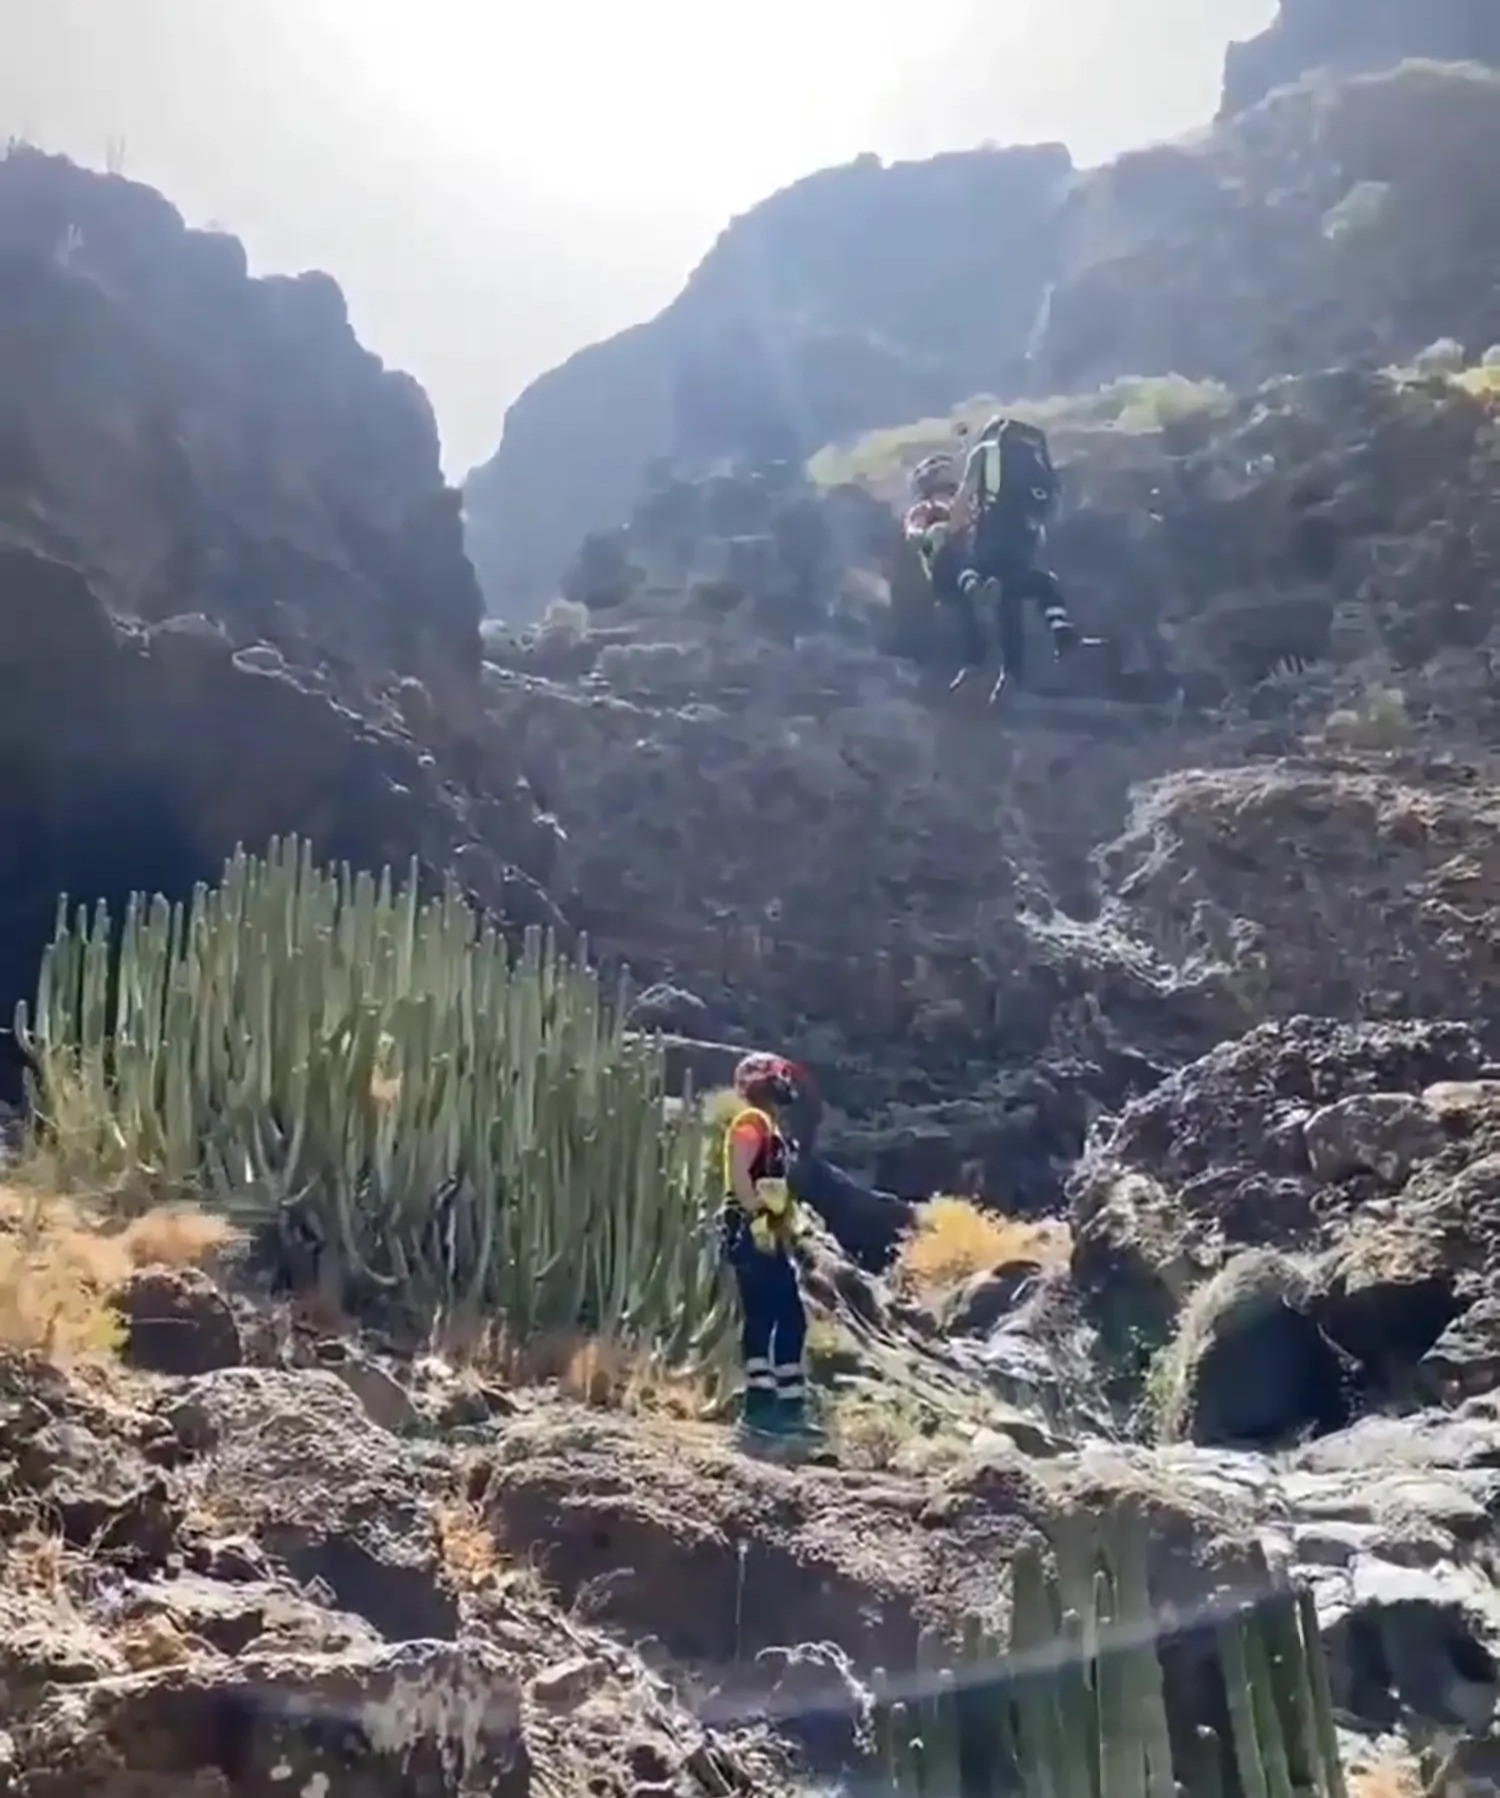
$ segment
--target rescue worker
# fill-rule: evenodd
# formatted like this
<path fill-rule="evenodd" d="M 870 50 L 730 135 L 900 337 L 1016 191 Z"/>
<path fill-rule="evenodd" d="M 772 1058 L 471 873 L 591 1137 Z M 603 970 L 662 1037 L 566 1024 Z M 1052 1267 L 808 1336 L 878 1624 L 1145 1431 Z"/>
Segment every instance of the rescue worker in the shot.
<path fill-rule="evenodd" d="M 996 702 L 1009 679 L 1023 682 L 1025 657 L 1024 601 L 1031 597 L 1041 606 L 1057 660 L 1082 643 L 1097 644 L 1097 639 L 1081 639 L 1071 619 L 1054 573 L 1038 565 L 1047 521 L 1061 492 L 1045 434 L 1037 427 L 999 413 L 988 421 L 970 452 L 958 493 L 949 507 L 948 532 L 963 541 L 963 566 L 956 575 L 965 625 L 965 661 L 951 685 L 955 690 L 985 658 L 976 607 L 982 597 L 992 601 L 1000 668 L 989 699 Z"/>
<path fill-rule="evenodd" d="M 960 489 L 960 477 L 955 458 L 940 454 L 929 457 L 917 465 L 909 477 L 913 500 L 903 519 L 903 535 L 915 547 L 936 598 L 951 602 L 958 596 L 958 582 L 963 566 L 960 547 L 952 536 L 952 508 Z"/>
<path fill-rule="evenodd" d="M 797 1207 L 787 1179 L 794 1150 L 779 1119 L 798 1098 L 798 1069 L 778 1056 L 757 1053 L 744 1057 L 735 1070 L 734 1087 L 740 1108 L 731 1118 L 724 1140 L 724 1202 L 721 1231 L 724 1254 L 735 1278 L 742 1309 L 742 1347 L 745 1383 L 742 1423 L 749 1432 L 794 1435 L 807 1429 L 805 1350 L 807 1320 L 793 1255 Z"/>
<path fill-rule="evenodd" d="M 972 595 L 962 586 L 967 558 L 962 537 L 955 534 L 952 512 L 960 491 L 960 473 L 955 457 L 938 453 L 923 460 L 912 471 L 909 479 L 913 500 L 903 519 L 903 535 L 916 550 L 935 601 L 955 611 L 962 636 L 963 668 L 950 687 L 957 688 L 971 667 L 985 660 L 985 645 Z"/>

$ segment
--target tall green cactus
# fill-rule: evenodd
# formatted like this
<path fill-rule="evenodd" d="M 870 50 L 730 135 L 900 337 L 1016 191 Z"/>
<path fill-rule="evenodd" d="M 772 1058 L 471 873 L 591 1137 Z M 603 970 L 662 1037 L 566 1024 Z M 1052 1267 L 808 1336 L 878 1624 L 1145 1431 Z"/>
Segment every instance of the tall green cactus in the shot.
<path fill-rule="evenodd" d="M 1226 1703 L 1220 1730 L 1191 1713 L 1200 1693 L 1167 1690 L 1157 1648 L 1164 1621 L 1153 1604 L 1147 1574 L 1148 1526 L 1143 1512 L 1127 1503 L 1108 1513 L 1061 1515 L 1050 1522 L 1051 1569 L 1038 1545 L 1024 1544 L 1012 1558 L 1008 1632 L 1001 1638 L 970 1617 L 956 1655 L 940 1654 L 924 1633 L 913 1690 L 895 1695 L 884 1672 L 876 1676 L 876 1751 L 886 1788 L 901 1798 L 1174 1798 L 1179 1791 L 1225 1798 L 1345 1798 L 1325 1662 L 1311 1597 L 1274 1583 L 1262 1559 L 1256 1565 L 1265 1587 L 1255 1603 L 1219 1621 L 1207 1633 Z"/>
<path fill-rule="evenodd" d="M 296 1204 L 352 1280 L 383 1290 L 416 1319 L 460 1311 L 501 1318 L 514 1334 L 575 1327 L 653 1345 L 676 1364 L 706 1360 L 725 1339 L 731 1314 L 717 1274 L 698 1115 L 690 1105 L 669 1117 L 661 1048 L 627 1037 L 593 970 L 532 930 L 518 955 L 454 893 L 423 902 L 416 881 L 317 869 L 305 845 L 275 841 L 264 860 L 236 853 L 217 888 L 198 887 L 189 905 L 134 897 L 117 934 L 103 907 L 70 918 L 65 901 L 42 969 L 34 1013 L 20 1007 L 15 1028 L 40 1068 L 40 1109 L 56 1152 L 95 1180 L 142 1172 L 163 1188 L 193 1188 L 249 1224 Z"/>

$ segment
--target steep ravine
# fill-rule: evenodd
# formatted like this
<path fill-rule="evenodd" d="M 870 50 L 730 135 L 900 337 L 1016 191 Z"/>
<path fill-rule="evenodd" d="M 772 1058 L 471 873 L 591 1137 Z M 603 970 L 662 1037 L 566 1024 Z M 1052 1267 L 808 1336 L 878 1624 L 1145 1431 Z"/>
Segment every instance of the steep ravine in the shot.
<path fill-rule="evenodd" d="M 1423 5 L 1399 8 L 1413 29 L 1350 59 L 1360 76 L 1310 73 L 1183 141 L 1149 146 L 1078 174 L 1061 146 L 977 151 L 884 168 L 872 157 L 802 181 L 733 222 L 669 309 L 540 377 L 511 407 L 496 454 L 465 481 L 465 515 L 489 609 L 514 623 L 539 616 L 585 533 L 625 521 L 651 468 L 665 459 L 701 473 L 724 455 L 803 457 L 855 432 L 941 415 L 977 394 L 1048 396 L 1085 391 L 1117 377 L 1176 374 L 1249 388 L 1282 374 L 1407 361 L 1436 339 L 1453 336 L 1476 354 L 1500 340 L 1500 320 L 1491 273 L 1500 215 L 1493 189 L 1471 176 L 1500 152 L 1500 74 L 1472 63 L 1398 63 L 1402 54 L 1472 54 L 1418 43 Z"/>
<path fill-rule="evenodd" d="M 0 1354 L 0 1798 L 261 1798 L 262 1794 L 688 1798 L 789 1791 L 855 1770 L 860 1691 L 878 1666 L 913 1679 L 921 1630 L 999 1607 L 1016 1544 L 1079 1509 L 1147 1508 L 1155 1590 L 1191 1618 L 1244 1593 L 1252 1545 L 1313 1585 L 1351 1764 L 1426 1754 L 1434 1792 L 1489 1790 L 1497 1743 L 1495 1194 L 1500 1188 L 1500 1048 L 1485 1023 L 1495 978 L 1496 389 L 1484 369 L 1306 374 L 1229 395 L 1203 384 L 1167 418 L 1100 420 L 1089 395 L 1055 414 L 1071 497 L 1052 546 L 1082 620 L 1111 646 L 998 712 L 945 691 L 952 648 L 923 603 L 881 497 L 912 441 L 857 490 L 819 491 L 764 458 L 702 478 L 655 478 L 621 536 L 594 542 L 586 605 L 478 646 L 479 606 L 425 412 L 354 343 L 327 287 L 248 283 L 225 241 L 190 232 L 142 190 L 26 156 L 0 165 L 0 299 L 28 331 L 58 330 L 5 434 L 0 729 L 7 839 L 30 853 L 3 893 L 18 985 L 57 881 L 174 887 L 204 873 L 235 840 L 306 829 L 324 854 L 451 872 L 510 923 L 560 917 L 646 985 L 634 1021 L 673 1030 L 676 1063 L 719 1075 L 746 1043 L 774 1044 L 810 1063 L 826 1096 L 825 1147 L 908 1200 L 946 1188 L 1069 1226 L 1067 1261 L 1019 1249 L 932 1306 L 820 1240 L 807 1277 L 836 1343 L 819 1368 L 836 1425 L 821 1465 L 769 1467 L 737 1452 L 721 1422 L 579 1379 L 521 1380 L 481 1357 L 413 1355 L 309 1304 L 268 1300 L 232 1254 L 141 1233 L 135 1250 L 68 1237 L 126 1316 L 123 1357 Z M 1487 76 L 1410 71 L 1335 91 L 1327 118 L 1357 122 L 1491 116 Z M 1307 95 L 1273 100 L 1201 151 L 1233 188 L 1240 155 L 1282 172 L 1307 152 Z M 1453 286 L 1368 328 L 1383 347 L 1484 320 L 1482 235 Z M 244 327 L 227 371 L 145 327 L 210 305 L 200 276 Z M 876 1382 L 873 1423 L 844 1427 L 833 1371 Z M 0 1288 L 30 1226 L 9 1197 L 0 1218 Z M 914 1423 L 913 1392 L 936 1388 L 963 1413 Z M 1287 223 L 1321 217 L 1325 167 Z M 315 362 L 337 389 L 302 396 L 299 370 Z"/>
<path fill-rule="evenodd" d="M 1485 674 L 1495 623 L 1476 583 L 1497 550 L 1491 491 L 1500 457 L 1492 398 L 1451 379 L 1347 375 L 1286 382 L 1155 430 L 1058 422 L 1053 433 L 1071 494 L 1052 549 L 1083 626 L 1108 638 L 1109 655 L 1040 678 L 1000 714 L 943 690 L 953 650 L 896 545 L 890 514 L 868 497 L 778 489 L 747 475 L 680 483 L 644 500 L 617 553 L 637 571 L 631 596 L 534 634 L 492 638 L 487 703 L 562 830 L 552 892 L 605 952 L 687 995 L 656 1015 L 688 1034 L 784 1044 L 818 1070 L 832 1108 L 828 1139 L 895 1190 L 977 1189 L 1012 1207 L 1054 1206 L 1091 1116 L 1269 1015 L 1460 1015 L 1490 985 L 1492 703 Z M 827 555 L 853 563 L 847 575 L 817 573 Z"/>

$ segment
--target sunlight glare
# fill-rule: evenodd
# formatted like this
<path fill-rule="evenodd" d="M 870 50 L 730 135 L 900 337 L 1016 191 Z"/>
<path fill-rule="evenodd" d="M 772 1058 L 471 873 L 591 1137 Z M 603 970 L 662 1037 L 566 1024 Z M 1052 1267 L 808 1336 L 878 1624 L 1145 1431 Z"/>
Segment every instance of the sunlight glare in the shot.
<path fill-rule="evenodd" d="M 867 147 L 869 95 L 887 79 L 918 16 L 923 56 L 940 53 L 961 26 L 966 0 L 931 0 L 919 13 L 895 0 L 761 0 L 754 8 L 719 9 L 697 0 L 577 0 L 570 6 L 525 7 L 512 0 L 432 0 L 414 9 L 407 0 L 307 0 L 321 29 L 333 33 L 361 84 L 449 155 L 472 160 L 544 194 L 638 205 L 645 199 L 737 209 L 819 165 L 845 160 Z"/>

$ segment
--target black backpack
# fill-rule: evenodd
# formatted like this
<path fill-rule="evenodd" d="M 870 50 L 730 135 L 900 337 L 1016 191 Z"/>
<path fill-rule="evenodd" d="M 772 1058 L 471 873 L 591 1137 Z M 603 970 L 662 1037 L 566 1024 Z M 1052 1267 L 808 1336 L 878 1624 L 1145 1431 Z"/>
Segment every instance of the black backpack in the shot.
<path fill-rule="evenodd" d="M 998 505 L 1006 513 L 1040 523 L 1055 507 L 1061 487 L 1051 459 L 1047 436 L 1039 427 L 1014 418 L 991 420 L 976 445 L 971 457 L 977 458 L 976 499 L 981 516 Z"/>

